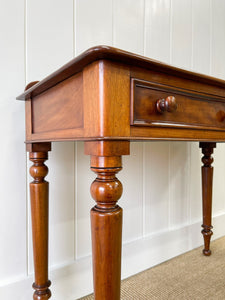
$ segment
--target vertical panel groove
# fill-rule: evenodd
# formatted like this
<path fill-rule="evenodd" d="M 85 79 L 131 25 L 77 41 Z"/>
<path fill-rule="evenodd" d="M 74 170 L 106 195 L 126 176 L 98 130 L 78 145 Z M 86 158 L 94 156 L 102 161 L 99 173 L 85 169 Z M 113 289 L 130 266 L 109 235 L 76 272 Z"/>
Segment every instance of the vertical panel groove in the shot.
<path fill-rule="evenodd" d="M 74 173 L 74 211 L 74 221 L 75 231 L 74 244 L 75 242 L 74 249 L 74 259 L 76 260 L 78 253 L 78 247 L 77 249 L 78 242 L 78 238 L 77 240 L 78 235 L 77 233 L 78 227 L 77 223 L 78 213 L 78 207 L 77 203 L 78 199 L 77 186 L 77 151 L 77 142 L 74 142 L 74 160 L 75 164 Z"/>
<path fill-rule="evenodd" d="M 169 188 L 168 186 L 169 194 L 168 192 L 169 197 L 168 202 L 168 228 L 170 231 L 171 227 L 171 175 L 171 142 L 169 145 L 169 155 L 168 172 L 168 182 Z M 169 57 L 169 63 L 172 64 L 172 40 L 173 36 L 172 34 L 173 16 L 173 0 L 170 0 L 170 43 L 169 52 L 170 50 Z"/>
<path fill-rule="evenodd" d="M 114 33 L 115 30 L 115 26 L 114 28 L 115 24 L 114 19 L 115 3 L 114 0 L 110 0 L 112 1 L 112 44 L 114 47 L 115 41 L 115 31 Z"/>
<path fill-rule="evenodd" d="M 191 224 L 191 197 L 190 193 L 191 193 L 190 187 L 191 181 L 190 183 L 191 173 L 191 159 L 192 155 L 191 150 L 191 142 L 188 142 L 188 174 L 187 178 L 190 180 L 186 180 L 187 184 L 187 192 L 188 196 L 187 194 L 188 206 L 188 224 Z"/>
<path fill-rule="evenodd" d="M 212 30 L 213 22 L 213 15 L 212 17 L 213 13 L 212 0 L 210 0 L 210 52 L 209 67 L 209 72 L 211 76 L 212 74 L 212 32 L 213 28 Z"/>
<path fill-rule="evenodd" d="M 27 0 L 24 0 L 24 75 L 25 86 L 27 83 L 27 44 L 26 46 L 27 40 Z"/>
<path fill-rule="evenodd" d="M 73 0 L 73 38 L 72 36 L 73 42 L 73 57 L 77 56 L 76 55 L 75 39 L 75 10 L 76 0 Z"/>
<path fill-rule="evenodd" d="M 194 48 L 193 50 L 194 46 L 193 40 L 194 38 L 193 33 L 194 29 L 193 18 L 193 0 L 191 0 L 191 68 L 193 71 L 194 60 L 193 54 L 194 52 Z"/>
<path fill-rule="evenodd" d="M 74 224 L 74 244 L 73 246 L 74 260 L 76 260 L 77 252 L 77 209 L 77 142 L 74 142 L 73 149 L 74 155 L 73 153 L 74 159 L 74 175 L 73 173 L 74 178 L 73 183 L 74 181 L 74 187 L 73 191 L 74 199 L 74 220 L 73 218 Z M 76 56 L 77 52 L 76 54 L 76 22 L 75 18 L 76 14 L 76 5 L 77 1 L 75 0 L 73 0 L 73 56 Z"/>
<path fill-rule="evenodd" d="M 29 202 L 28 191 L 29 187 L 28 180 L 28 171 L 27 173 L 28 167 L 28 157 L 26 154 L 26 201 L 25 199 L 26 203 L 26 267 L 27 277 L 29 274 L 29 219 L 28 221 L 29 215 L 29 209 L 28 200 Z"/>
<path fill-rule="evenodd" d="M 142 189 L 142 193 L 143 201 L 142 199 L 143 206 L 142 215 L 143 213 L 142 220 L 142 235 L 144 238 L 146 234 L 146 230 L 145 226 L 146 222 L 145 218 L 146 218 L 145 204 L 146 198 L 145 189 L 146 189 L 145 170 L 146 163 L 145 159 L 145 152 L 146 150 L 145 143 L 146 142 L 142 143 L 142 174 L 143 180 Z"/>
<path fill-rule="evenodd" d="M 168 176 L 169 180 L 168 181 L 169 196 L 168 203 L 169 201 L 168 208 L 168 229 L 171 230 L 171 192 L 172 194 L 171 187 L 171 177 L 172 179 L 171 174 L 171 141 L 169 144 L 169 161 L 168 172 Z"/>
<path fill-rule="evenodd" d="M 172 64 L 172 37 L 173 39 L 172 34 L 172 27 L 173 17 L 172 19 L 173 15 L 173 8 L 172 1 L 174 0 L 170 0 L 170 43 L 169 52 L 170 50 L 169 59 L 169 63 Z"/>
<path fill-rule="evenodd" d="M 146 53 L 146 38 L 147 40 L 146 33 L 146 0 L 144 0 L 143 9 L 143 54 L 145 57 Z"/>
<path fill-rule="evenodd" d="M 25 167 L 26 169 L 25 173 L 26 177 L 26 190 L 25 200 L 26 202 L 26 272 L 28 277 L 29 269 L 29 265 L 28 267 L 29 261 L 28 253 L 29 249 L 29 227 L 28 229 L 29 223 L 28 219 L 29 217 L 29 209 L 28 200 L 29 202 L 28 191 L 29 187 L 28 182 L 28 177 L 29 173 L 27 172 L 28 168 L 28 158 L 26 154 L 25 164 L 26 163 Z M 27 0 L 24 0 L 24 78 L 24 83 L 26 86 L 27 82 Z"/>

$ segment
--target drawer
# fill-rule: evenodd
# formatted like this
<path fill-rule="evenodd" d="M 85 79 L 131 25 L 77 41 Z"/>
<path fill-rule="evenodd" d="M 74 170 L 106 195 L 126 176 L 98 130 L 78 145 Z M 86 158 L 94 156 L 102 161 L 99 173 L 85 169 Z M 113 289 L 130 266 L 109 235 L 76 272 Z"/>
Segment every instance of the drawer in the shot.
<path fill-rule="evenodd" d="M 161 126 L 166 127 L 197 128 L 215 130 L 225 130 L 225 98 L 219 96 L 215 96 L 211 94 L 206 94 L 157 83 L 136 79 L 131 79 L 131 125 L 148 126 L 160 127 Z"/>

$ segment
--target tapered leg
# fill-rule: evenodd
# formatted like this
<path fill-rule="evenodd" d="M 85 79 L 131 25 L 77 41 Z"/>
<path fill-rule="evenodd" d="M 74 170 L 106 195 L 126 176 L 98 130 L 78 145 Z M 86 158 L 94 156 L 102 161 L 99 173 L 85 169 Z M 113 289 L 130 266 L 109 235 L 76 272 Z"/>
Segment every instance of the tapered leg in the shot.
<path fill-rule="evenodd" d="M 203 219 L 203 223 L 202 227 L 203 227 L 202 233 L 204 238 L 204 245 L 203 254 L 207 256 L 211 255 L 210 244 L 210 240 L 213 233 L 211 229 L 213 228 L 212 223 L 211 225 L 212 213 L 212 196 L 213 174 L 213 168 L 211 165 L 213 162 L 213 157 L 212 159 L 211 155 L 213 152 L 213 148 L 215 148 L 217 143 L 203 142 L 199 144 L 201 149 L 202 147 L 202 152 L 204 155 L 202 159 L 203 164 L 202 169 L 202 185 Z"/>
<path fill-rule="evenodd" d="M 34 180 L 30 184 L 31 211 L 32 219 L 33 250 L 34 261 L 35 281 L 33 287 L 35 290 L 33 297 L 34 300 L 46 300 L 51 297 L 51 293 L 49 287 L 51 283 L 48 278 L 48 215 L 49 211 L 48 204 L 49 183 L 44 179 L 48 172 L 48 168 L 44 163 L 48 158 L 48 152 L 37 152 L 30 152 L 30 159 L 33 163 L 30 169 L 30 173 Z"/>
<path fill-rule="evenodd" d="M 102 156 L 98 155 L 91 155 L 91 170 L 97 174 L 97 177 L 91 185 L 91 194 L 96 203 L 95 207 L 91 211 L 92 243 L 93 266 L 94 288 L 95 300 L 120 300 L 121 267 L 121 256 L 122 234 L 122 209 L 116 204 L 122 194 L 122 183 L 117 179 L 116 174 L 122 169 L 121 156 L 104 156 L 104 152 L 109 155 L 123 152 L 118 149 L 114 151 L 110 147 L 116 145 L 113 142 L 109 144 L 108 150 L 102 152 Z M 125 150 L 124 154 L 128 154 Z"/>

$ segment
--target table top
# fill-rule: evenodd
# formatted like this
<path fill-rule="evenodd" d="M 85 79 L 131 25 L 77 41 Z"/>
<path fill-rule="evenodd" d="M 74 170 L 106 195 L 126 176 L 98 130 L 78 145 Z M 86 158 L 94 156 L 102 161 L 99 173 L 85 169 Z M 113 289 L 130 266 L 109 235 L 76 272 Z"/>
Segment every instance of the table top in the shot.
<path fill-rule="evenodd" d="M 101 140 L 105 139 L 140 140 L 172 140 L 225 141 L 225 81 L 215 78 L 181 69 L 135 54 L 107 46 L 97 46 L 86 51 L 44 79 L 28 86 L 24 93 L 17 97 L 17 99 L 26 100 L 26 142 L 37 142 L 71 140 Z"/>
<path fill-rule="evenodd" d="M 124 63 L 132 66 L 136 66 L 151 70 L 157 70 L 166 73 L 170 75 L 175 75 L 189 79 L 195 80 L 206 83 L 210 84 L 214 84 L 220 86 L 225 87 L 225 81 L 217 78 L 198 73 L 193 72 L 172 66 L 150 58 L 116 48 L 104 45 L 100 45 L 91 48 L 82 53 L 56 71 L 33 86 L 16 98 L 19 100 L 25 100 L 37 95 L 57 84 L 62 81 L 81 71 L 89 64 L 95 61 L 104 59 Z"/>

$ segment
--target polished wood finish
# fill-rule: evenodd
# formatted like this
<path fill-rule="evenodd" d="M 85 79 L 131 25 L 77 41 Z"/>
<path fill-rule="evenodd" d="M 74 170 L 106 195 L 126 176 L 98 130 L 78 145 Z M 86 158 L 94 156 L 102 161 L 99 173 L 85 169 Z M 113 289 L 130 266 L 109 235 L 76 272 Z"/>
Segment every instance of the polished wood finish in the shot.
<path fill-rule="evenodd" d="M 43 143 L 26 143 L 26 151 L 29 152 L 46 152 L 51 151 L 51 144 L 50 142 L 47 142 Z"/>
<path fill-rule="evenodd" d="M 42 94 L 26 101 L 26 141 L 33 143 L 50 141 L 79 140 L 109 140 L 113 139 L 146 140 L 160 140 L 225 141 L 225 125 L 224 121 L 225 111 L 224 106 L 225 92 L 216 86 L 209 86 L 200 82 L 188 81 L 174 77 L 171 83 L 164 73 L 149 71 L 141 71 L 136 67 L 132 70 L 130 66 L 125 66 L 115 62 L 107 61 L 97 61 L 92 63 L 83 70 L 82 74 L 78 74 L 64 81 L 59 86 L 64 90 L 64 96 L 60 98 L 54 93 L 58 86 L 49 89 Z M 176 111 L 159 113 L 156 107 L 157 100 L 166 98 L 175 95 L 177 106 Z M 66 105 L 61 99 L 74 99 L 74 93 L 71 93 L 71 80 L 76 88 L 75 104 L 79 103 L 78 107 L 82 109 L 70 109 L 74 100 L 68 100 Z M 139 75 L 140 79 L 133 79 Z M 158 89 L 151 89 L 154 85 Z M 62 103 L 62 110 L 58 108 Z"/>
<path fill-rule="evenodd" d="M 38 151 L 38 145 L 31 145 L 34 147 L 36 146 L 36 152 L 31 152 L 29 157 L 33 164 L 30 169 L 30 174 L 34 180 L 30 184 L 31 213 L 32 219 L 33 248 L 35 279 L 33 286 L 35 290 L 33 298 L 35 300 L 46 300 L 51 297 L 51 293 L 49 289 L 51 283 L 48 278 L 48 210 L 49 212 L 48 205 L 49 205 L 48 201 L 49 185 L 45 178 L 48 172 L 48 168 L 44 163 L 48 158 L 48 152 Z M 46 148 L 50 149 L 49 144 L 46 145 Z"/>
<path fill-rule="evenodd" d="M 168 96 L 165 98 L 157 100 L 156 104 L 156 108 L 159 113 L 169 112 L 173 112 L 177 110 L 177 102 L 175 97 L 173 96 Z"/>
<path fill-rule="evenodd" d="M 107 141 L 89 141 L 85 142 L 84 153 L 87 155 L 92 155 L 94 158 L 95 156 L 104 157 L 102 156 L 108 157 L 126 155 L 130 155 L 130 142 L 121 140 L 122 141 L 109 141 L 105 140 Z"/>
<path fill-rule="evenodd" d="M 210 94 L 195 92 L 175 87 L 138 80 L 133 80 L 132 89 L 133 100 L 132 115 L 133 117 L 131 121 L 131 125 L 139 125 L 163 127 L 186 128 L 216 130 L 225 130 L 225 125 L 224 118 L 222 117 L 225 112 L 225 103 L 223 97 L 213 96 Z"/>
<path fill-rule="evenodd" d="M 17 97 L 17 99 L 22 100 L 27 100 L 36 96 L 42 93 L 52 87 L 74 75 L 82 71 L 93 62 L 102 60 L 107 61 L 118 62 L 127 66 L 131 66 L 132 70 L 136 67 L 140 68 L 146 71 L 150 70 L 154 72 L 156 71 L 166 75 L 164 76 L 172 78 L 174 77 L 187 79 L 187 83 L 190 80 L 198 84 L 209 85 L 213 85 L 224 94 L 224 81 L 217 78 L 215 78 L 201 74 L 199 74 L 185 70 L 145 57 L 132 53 L 119 49 L 108 46 L 96 46 L 89 49 L 81 54 L 47 77 L 39 82 L 34 86 L 29 89 L 24 93 Z"/>
<path fill-rule="evenodd" d="M 92 243 L 93 267 L 95 299 L 110 299 L 115 300 L 120 298 L 121 249 L 122 241 L 122 209 L 116 204 L 122 194 L 122 185 L 115 175 L 118 172 L 122 169 L 121 164 L 115 164 L 112 168 L 110 164 L 104 164 L 104 168 L 96 168 L 91 165 L 91 169 L 97 174 L 97 179 L 91 184 L 91 194 L 97 204 L 91 211 Z"/>
<path fill-rule="evenodd" d="M 48 131 L 62 130 L 79 128 L 83 128 L 83 111 L 82 78 L 81 74 L 77 74 L 68 79 L 66 82 L 62 82 L 56 86 L 53 87 L 47 92 L 40 96 L 35 97 L 31 103 L 32 123 L 32 133 L 42 133 Z"/>
<path fill-rule="evenodd" d="M 98 142 L 85 142 L 85 153 L 91 155 L 91 170 L 97 174 L 97 177 L 91 185 L 91 194 L 96 203 L 96 205 L 92 208 L 91 213 L 92 241 L 93 269 L 95 299 L 109 300 L 120 300 L 121 264 L 122 229 L 122 209 L 116 204 L 122 194 L 122 184 L 115 175 L 122 169 L 122 160 L 120 155 L 125 155 L 129 154 L 129 145 L 127 141 L 118 142 L 114 141 L 102 141 Z M 115 149 L 117 149 L 117 156 L 115 156 Z"/>
<path fill-rule="evenodd" d="M 213 228 L 212 223 L 211 225 L 212 219 L 211 221 L 212 211 L 212 197 L 213 175 L 213 167 L 210 165 L 214 162 L 212 156 L 213 150 L 216 146 L 216 143 L 206 143 L 202 142 L 201 144 L 200 142 L 200 148 L 202 148 L 202 152 L 204 155 L 202 158 L 203 165 L 202 168 L 202 189 L 203 211 L 203 223 L 202 227 L 203 227 L 202 233 L 204 238 L 204 245 L 203 254 L 207 256 L 211 255 L 210 244 L 210 240 L 213 233 L 211 229 Z"/>
<path fill-rule="evenodd" d="M 26 87 L 25 86 L 25 91 L 29 89 L 33 86 L 37 84 L 39 81 L 34 81 L 29 83 L 28 83 Z"/>
<path fill-rule="evenodd" d="M 33 206 L 33 227 L 35 262 L 35 283 L 37 299 L 46 299 L 51 296 L 48 288 L 47 263 L 47 238 L 48 234 L 47 223 L 47 184 L 44 180 L 46 173 L 44 165 L 52 141 L 64 141 L 85 140 L 85 154 L 91 155 L 91 169 L 98 175 L 91 187 L 91 193 L 97 204 L 91 211 L 92 227 L 93 263 L 94 268 L 95 300 L 119 299 L 120 291 L 121 229 L 122 219 L 122 211 L 117 204 L 122 192 L 122 186 L 115 174 L 121 170 L 121 155 L 129 155 L 129 142 L 139 140 L 199 141 L 204 154 L 202 171 L 203 197 L 203 234 L 205 242 L 204 255 L 210 255 L 209 243 L 211 234 L 212 162 L 211 154 L 216 142 L 225 142 L 225 81 L 173 67 L 141 56 L 107 46 L 98 46 L 88 50 L 46 78 L 39 82 L 28 85 L 26 91 L 16 99 L 26 100 L 26 137 L 27 149 L 31 154 L 31 159 L 35 162 L 36 173 L 32 173 L 34 177 L 40 174 L 31 185 L 31 190 Z M 44 242 L 44 247 L 40 250 L 40 244 Z M 43 257 L 42 264 L 40 264 L 39 257 Z"/>

